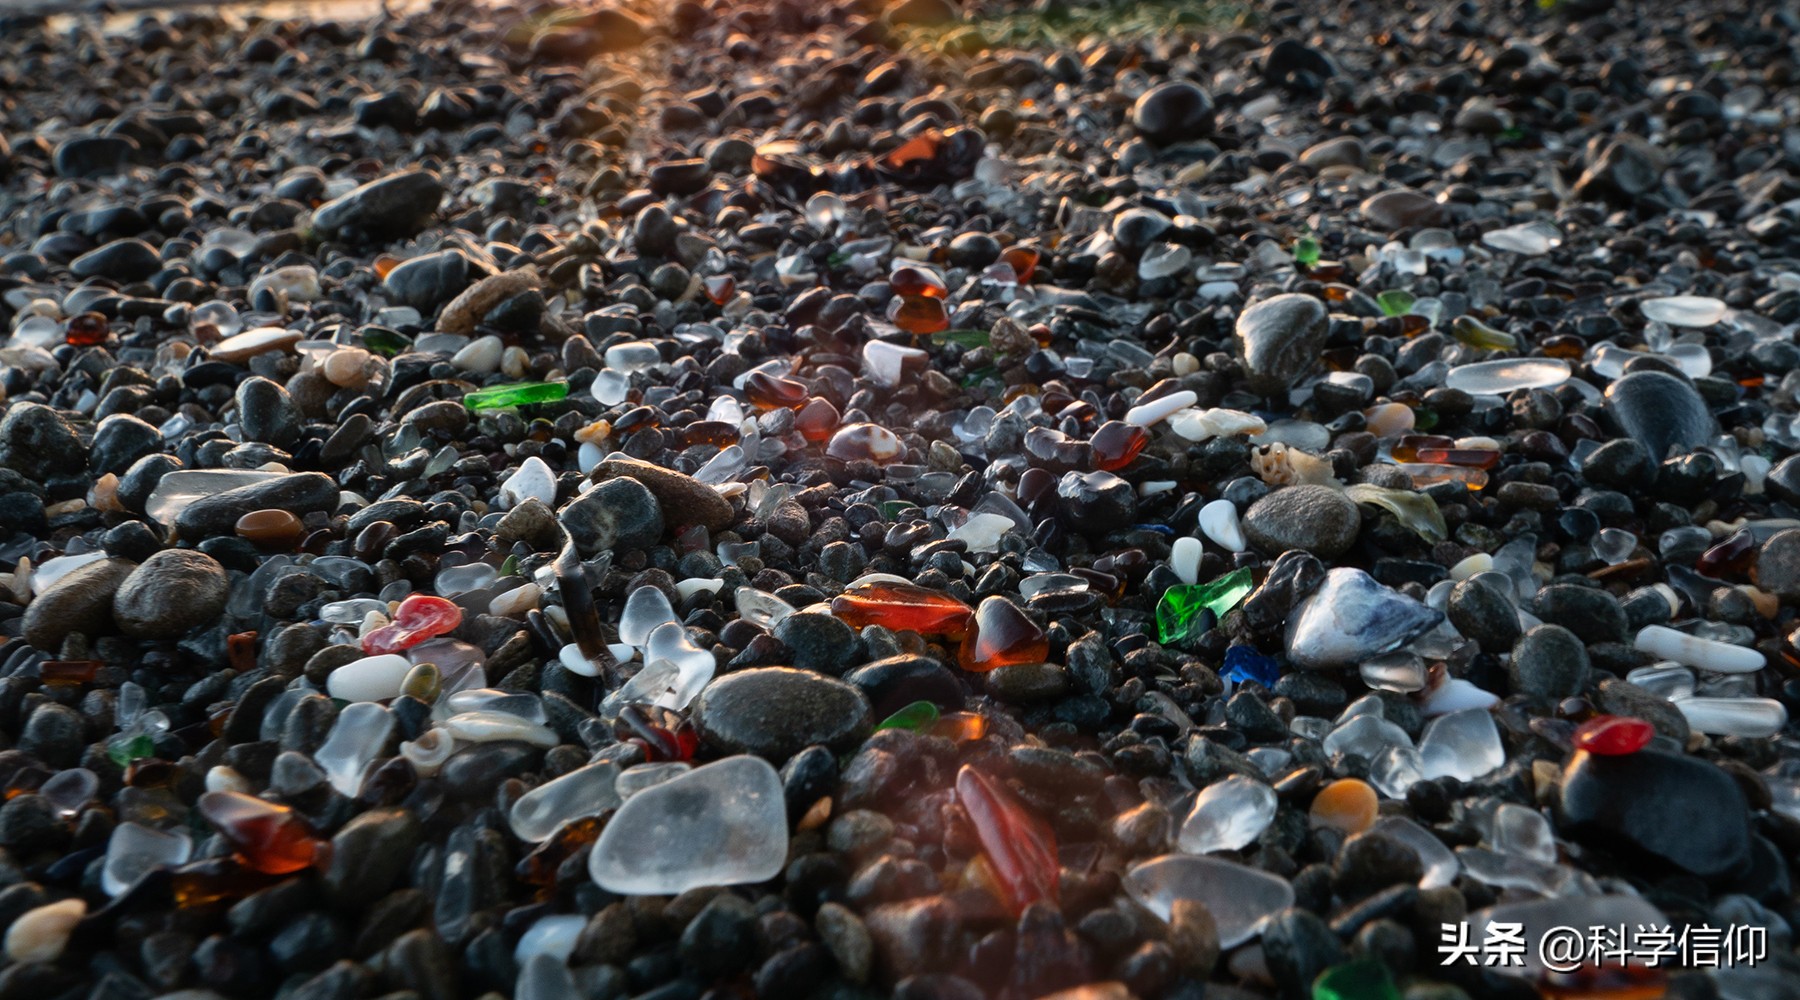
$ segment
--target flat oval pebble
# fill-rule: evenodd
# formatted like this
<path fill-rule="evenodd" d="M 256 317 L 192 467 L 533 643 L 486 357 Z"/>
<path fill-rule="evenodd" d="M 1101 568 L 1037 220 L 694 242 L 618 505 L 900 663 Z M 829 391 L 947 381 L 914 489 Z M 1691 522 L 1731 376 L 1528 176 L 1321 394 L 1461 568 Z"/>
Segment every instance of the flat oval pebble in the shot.
<path fill-rule="evenodd" d="M 1565 361 L 1540 358 L 1506 358 L 1460 365 L 1450 370 L 1445 379 L 1445 387 L 1473 394 L 1502 395 L 1521 389 L 1550 388 L 1568 381 L 1573 371 Z"/>
<path fill-rule="evenodd" d="M 608 824 L 590 855 L 589 872 L 600 888 L 623 895 L 675 895 L 693 888 L 761 882 L 780 873 L 787 857 L 788 826 L 781 781 L 774 767 L 760 757 L 741 755 L 717 761 L 641 791 L 626 800 Z"/>
<path fill-rule="evenodd" d="M 399 696 L 405 679 L 414 665 L 404 656 L 393 653 L 358 658 L 335 669 L 327 679 L 327 691 L 332 697 L 352 701 L 383 701 Z"/>
<path fill-rule="evenodd" d="M 871 708 L 860 690 L 839 680 L 806 671 L 780 667 L 768 667 L 735 672 L 718 679 L 703 690 L 693 704 L 693 720 L 702 740 L 727 752 L 757 754 L 779 764 L 809 745 L 822 744 L 843 750 L 857 744 L 873 725 Z"/>

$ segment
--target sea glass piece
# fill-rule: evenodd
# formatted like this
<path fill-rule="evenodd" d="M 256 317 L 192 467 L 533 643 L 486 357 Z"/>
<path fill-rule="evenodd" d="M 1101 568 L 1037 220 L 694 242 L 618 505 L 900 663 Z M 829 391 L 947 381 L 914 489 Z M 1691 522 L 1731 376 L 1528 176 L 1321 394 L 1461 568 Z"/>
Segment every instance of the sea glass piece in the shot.
<path fill-rule="evenodd" d="M 970 630 L 960 645 L 959 661 L 963 669 L 973 672 L 986 672 L 1002 666 L 1045 662 L 1049 653 L 1049 641 L 1044 631 L 1012 602 L 1002 597 L 992 596 L 982 600 L 971 620 Z"/>
<path fill-rule="evenodd" d="M 696 645 L 689 636 L 686 628 L 677 623 L 666 623 L 653 630 L 645 646 L 644 657 L 647 663 L 667 662 L 676 667 L 676 676 L 670 686 L 668 695 L 656 702 L 664 707 L 677 710 L 685 708 L 713 678 L 717 668 L 717 663 L 711 652 Z"/>
<path fill-rule="evenodd" d="M 566 398 L 569 390 L 568 382 L 527 382 L 500 386 L 468 393 L 464 397 L 464 404 L 470 411 L 480 411 L 555 401 Z"/>
<path fill-rule="evenodd" d="M 283 477 L 289 473 L 225 469 L 207 469 L 203 470 L 178 470 L 167 473 L 160 479 L 146 502 L 145 514 L 163 525 L 173 525 L 178 515 L 196 500 L 232 489 Z"/>
<path fill-rule="evenodd" d="M 1151 441 L 1151 434 L 1143 427 L 1116 420 L 1103 423 L 1088 440 L 1093 454 L 1095 467 L 1104 471 L 1115 471 L 1129 465 Z"/>
<path fill-rule="evenodd" d="M 876 725 L 876 730 L 891 729 L 904 729 L 914 731 L 928 731 L 940 718 L 939 708 L 931 701 L 916 701 L 901 708 Z"/>
<path fill-rule="evenodd" d="M 925 335 L 937 333 L 950 329 L 951 323 L 943 298 L 921 294 L 897 294 L 888 304 L 887 319 L 904 332 L 919 335 Z"/>
<path fill-rule="evenodd" d="M 1236 505 L 1228 499 L 1218 499 L 1205 504 L 1197 514 L 1199 529 L 1204 536 L 1228 552 L 1245 552 L 1249 547 L 1243 531 Z"/>
<path fill-rule="evenodd" d="M 304 527 L 299 517 L 286 510 L 267 509 L 248 513 L 239 518 L 234 529 L 238 536 L 266 549 L 289 549 L 299 542 L 304 533 Z"/>
<path fill-rule="evenodd" d="M 1304 668 L 1314 669 L 1353 664 L 1393 650 L 1430 630 L 1443 620 L 1444 613 L 1378 583 L 1364 571 L 1351 568 L 1330 569 L 1323 584 L 1291 613 L 1286 643 L 1289 661 Z"/>
<path fill-rule="evenodd" d="M 1535 810 L 1517 804 L 1503 803 L 1496 808 L 1492 818 L 1489 842 L 1495 851 L 1545 865 L 1554 864 L 1557 859 L 1557 850 L 1553 833 L 1546 818 Z"/>
<path fill-rule="evenodd" d="M 1381 507 L 1393 514 L 1400 524 L 1413 531 L 1426 541 L 1433 544 L 1447 540 L 1449 536 L 1448 528 L 1436 503 L 1430 496 L 1412 491 L 1377 486 L 1370 484 L 1353 484 L 1345 489 L 1345 496 L 1358 503 L 1366 503 Z"/>
<path fill-rule="evenodd" d="M 1637 752 L 1649 743 L 1656 731 L 1649 722 L 1637 718 L 1602 714 L 1597 715 L 1578 726 L 1573 736 L 1573 745 L 1577 749 L 1604 756 L 1620 756 Z"/>
<path fill-rule="evenodd" d="M 372 655 L 397 653 L 455 629 L 462 623 L 462 609 L 447 599 L 430 595 L 412 594 L 401 602 L 394 615 L 393 621 L 363 636 L 361 642 L 364 652 Z"/>
<path fill-rule="evenodd" d="M 956 796 L 975 829 L 984 854 L 1011 907 L 1017 913 L 1036 902 L 1057 903 L 1060 871 L 1055 835 L 1049 825 L 1031 813 L 1003 785 L 967 764 L 956 775 Z"/>
<path fill-rule="evenodd" d="M 380 752 L 394 728 L 395 718 L 388 709 L 372 701 L 356 701 L 345 707 L 338 716 L 326 741 L 314 755 L 314 760 L 325 772 L 332 787 L 345 797 L 355 797 L 360 790 L 367 767 Z"/>
<path fill-rule="evenodd" d="M 1386 965 L 1378 959 L 1362 959 L 1330 967 L 1320 974 L 1311 985 L 1311 1000 L 1401 1000 L 1402 995 Z"/>
<path fill-rule="evenodd" d="M 515 981 L 514 1000 L 560 1000 L 581 995 L 572 971 L 565 961 L 552 954 L 537 953 L 518 963 L 519 972 Z"/>
<path fill-rule="evenodd" d="M 1726 316 L 1727 305 L 1719 299 L 1703 296 L 1682 295 L 1644 300 L 1638 304 L 1646 319 L 1672 326 L 1703 328 L 1715 325 Z"/>
<path fill-rule="evenodd" d="M 302 870 L 325 858 L 329 845 L 315 837 L 302 818 L 291 809 L 247 795 L 231 792 L 206 792 L 197 800 L 200 811 L 234 847 L 241 862 L 250 869 L 267 875 L 282 875 Z"/>
<path fill-rule="evenodd" d="M 549 839 L 560 826 L 584 816 L 598 815 L 618 805 L 622 799 L 617 787 L 620 772 L 617 763 L 606 761 L 588 765 L 552 780 L 526 793 L 515 802 L 508 815 L 509 827 L 523 842 L 536 843 Z"/>
<path fill-rule="evenodd" d="M 1248 567 L 1237 569 L 1206 584 L 1174 586 L 1165 591 L 1157 606 L 1156 617 L 1160 644 L 1171 645 L 1187 641 L 1203 633 L 1254 589 L 1253 575 Z"/>
<path fill-rule="evenodd" d="M 910 584 L 885 581 L 855 582 L 831 602 L 831 613 L 856 630 L 874 624 L 895 630 L 911 630 L 926 634 L 960 636 L 966 632 L 974 610 L 951 595 Z"/>
<path fill-rule="evenodd" d="M 466 711 L 449 716 L 443 723 L 444 729 L 460 743 L 479 743 L 505 741 L 519 741 L 547 749 L 556 746 L 560 741 L 555 731 L 544 725 L 504 711 Z"/>
<path fill-rule="evenodd" d="M 1178 838 L 1179 849 L 1189 854 L 1205 854 L 1222 850 L 1238 850 L 1254 842 L 1273 821 L 1277 810 L 1277 797 L 1270 785 L 1242 775 L 1231 775 L 1206 787 L 1201 791 L 1180 830 Z"/>
<path fill-rule="evenodd" d="M 627 768 L 619 773 L 615 786 L 620 802 L 648 788 L 662 784 L 691 770 L 692 764 L 679 761 L 665 761 L 637 765 Z"/>
<path fill-rule="evenodd" d="M 1238 682 L 1255 682 L 1271 690 L 1280 678 L 1279 663 L 1272 657 L 1262 655 L 1248 645 L 1235 644 L 1227 649 L 1220 672 L 1221 678 Z"/>
<path fill-rule="evenodd" d="M 1389 289 L 1381 292 L 1376 296 L 1378 304 L 1386 316 L 1394 317 L 1406 315 L 1412 308 L 1416 301 L 1416 297 L 1410 292 L 1399 289 Z"/>
<path fill-rule="evenodd" d="M 192 850 L 192 839 L 186 831 L 178 829 L 161 831 L 128 821 L 115 826 L 109 839 L 102 872 L 102 889 L 110 896 L 120 896 L 147 873 L 161 867 L 178 867 L 188 860 Z"/>
<path fill-rule="evenodd" d="M 1720 673 L 1751 673 L 1762 669 L 1766 663 L 1762 653 L 1754 649 L 1688 634 L 1663 626 L 1652 625 L 1641 629 L 1633 642 L 1637 649 L 1663 660 L 1669 660 Z"/>
<path fill-rule="evenodd" d="M 627 598 L 621 614 L 618 631 L 619 641 L 637 647 L 642 647 L 647 643 L 652 632 L 665 623 L 680 622 L 666 594 L 657 586 L 643 585 L 631 591 Z"/>
<path fill-rule="evenodd" d="M 900 438 L 888 429 L 872 423 L 859 422 L 844 425 L 832 434 L 826 446 L 826 454 L 841 461 L 867 461 L 879 464 L 888 464 L 904 457 L 906 449 Z"/>
<path fill-rule="evenodd" d="M 1457 389 L 1476 395 L 1503 395 L 1519 389 L 1548 388 L 1560 385 L 1571 377 L 1572 370 L 1566 361 L 1546 358 L 1508 358 L 1473 363 L 1452 368 L 1445 379 L 1445 387 Z"/>
<path fill-rule="evenodd" d="M 1786 724 L 1788 716 L 1785 706 L 1779 701 L 1767 698 L 1743 697 L 1691 697 L 1674 702 L 1692 729 L 1705 734 L 1749 738 L 1761 738 L 1777 735 Z"/>
<path fill-rule="evenodd" d="M 675 895 L 693 888 L 761 882 L 778 876 L 787 861 L 789 830 L 781 780 L 774 767 L 757 756 L 742 755 L 722 759 L 636 793 L 621 805 L 596 842 L 589 859 L 589 873 L 601 888 L 623 895 Z"/>
<path fill-rule="evenodd" d="M 1293 256 L 1296 263 L 1303 267 L 1309 268 L 1319 263 L 1322 253 L 1322 248 L 1318 240 L 1310 236 L 1304 236 L 1296 241 L 1293 248 Z"/>
<path fill-rule="evenodd" d="M 1481 237 L 1482 243 L 1490 247 L 1515 253 L 1525 256 L 1536 256 L 1544 254 L 1561 245 L 1563 236 L 1556 225 L 1544 221 L 1535 221 L 1485 232 Z"/>
<path fill-rule="evenodd" d="M 1328 756 L 1351 754 L 1372 760 L 1390 747 L 1412 748 L 1412 742 L 1404 729 L 1374 713 L 1353 716 L 1335 727 L 1322 739 L 1322 747 Z"/>
<path fill-rule="evenodd" d="M 1177 900 L 1195 900 L 1205 905 L 1215 921 L 1221 947 L 1231 949 L 1258 935 L 1265 918 L 1294 904 L 1295 895 L 1291 883 L 1278 876 L 1224 859 L 1171 853 L 1132 867 L 1123 878 L 1123 886 L 1132 899 L 1166 922 L 1170 918 L 1173 905 Z"/>
<path fill-rule="evenodd" d="M 1350 835 L 1361 832 L 1376 820 L 1378 813 L 1378 797 L 1374 789 L 1364 781 L 1352 778 L 1344 778 L 1333 781 L 1318 791 L 1309 809 L 1309 819 L 1313 825 L 1329 827 Z"/>
<path fill-rule="evenodd" d="M 1517 338 L 1511 334 L 1492 327 L 1469 315 L 1456 317 L 1451 326 L 1451 333 L 1454 339 L 1469 346 L 1485 350 L 1516 350 L 1518 346 Z"/>
<path fill-rule="evenodd" d="M 1505 763 L 1505 754 L 1498 730 L 1490 713 L 1481 709 L 1467 709 L 1440 716 L 1430 721 L 1421 736 L 1418 749 L 1422 763 L 1422 772 L 1428 778 L 1450 776 L 1471 782 Z"/>

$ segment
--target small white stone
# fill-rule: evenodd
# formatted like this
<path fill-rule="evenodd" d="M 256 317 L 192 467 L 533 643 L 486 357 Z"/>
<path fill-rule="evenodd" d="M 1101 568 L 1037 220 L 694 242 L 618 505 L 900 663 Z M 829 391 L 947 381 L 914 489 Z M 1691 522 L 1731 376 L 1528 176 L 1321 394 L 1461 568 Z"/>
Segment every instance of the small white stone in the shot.
<path fill-rule="evenodd" d="M 675 582 L 675 588 L 679 597 L 684 601 L 699 593 L 717 593 L 722 589 L 723 580 L 715 578 L 690 578 Z"/>
<path fill-rule="evenodd" d="M 1764 655 L 1756 650 L 1723 642 L 1692 636 L 1664 626 L 1650 625 L 1640 630 L 1635 641 L 1636 648 L 1657 657 L 1720 673 L 1752 673 L 1765 667 Z"/>
<path fill-rule="evenodd" d="M 580 676 L 591 677 L 599 676 L 600 671 L 599 664 L 582 653 L 578 645 L 574 643 L 568 643 L 559 652 L 558 661 L 565 669 Z"/>
<path fill-rule="evenodd" d="M 1198 520 L 1200 529 L 1205 536 L 1216 544 L 1230 552 L 1244 552 L 1248 546 L 1242 530 L 1237 509 L 1230 500 L 1218 499 L 1207 504 L 1199 511 Z"/>
<path fill-rule="evenodd" d="M 1016 526 L 1012 519 L 1004 515 L 988 512 L 974 513 L 961 525 L 949 533 L 948 538 L 965 541 L 970 552 L 985 553 L 996 551 L 1002 536 Z"/>
<path fill-rule="evenodd" d="M 1199 567 L 1204 547 L 1198 538 L 1187 536 L 1175 540 L 1171 547 L 1170 567 L 1185 584 L 1194 584 L 1198 582 Z"/>
<path fill-rule="evenodd" d="M 1787 711 L 1781 702 L 1768 698 L 1690 697 L 1674 702 L 1692 729 L 1710 735 L 1726 735 L 1747 738 L 1761 738 L 1777 735 L 1787 723 Z"/>
<path fill-rule="evenodd" d="M 538 607 L 541 596 L 541 588 L 535 583 L 527 583 L 496 596 L 489 604 L 489 613 L 499 617 L 522 618 L 530 611 Z"/>
<path fill-rule="evenodd" d="M 491 374 L 499 369 L 505 346 L 498 337 L 490 335 L 478 338 L 456 352 L 450 359 L 451 364 L 461 370 L 478 374 Z"/>
<path fill-rule="evenodd" d="M 530 456 L 501 484 L 500 493 L 508 507 L 516 507 L 527 499 L 534 498 L 551 507 L 555 506 L 557 487 L 555 471 L 539 456 Z"/>
<path fill-rule="evenodd" d="M 1125 422 L 1135 426 L 1150 427 L 1174 414 L 1195 404 L 1198 398 L 1197 394 L 1190 390 L 1180 390 L 1147 403 L 1140 404 L 1129 409 L 1125 416 Z"/>
<path fill-rule="evenodd" d="M 460 712 L 445 721 L 444 728 L 460 742 L 475 743 L 515 740 L 546 748 L 555 747 L 560 741 L 555 732 L 544 726 L 505 712 L 493 711 Z"/>
<path fill-rule="evenodd" d="M 401 692 L 402 683 L 414 665 L 405 657 L 397 654 L 382 654 L 358 659 L 336 669 L 327 677 L 327 690 L 331 697 L 353 702 L 364 701 L 384 701 L 398 696 Z"/>
<path fill-rule="evenodd" d="M 253 301 L 261 291 L 267 290 L 286 297 L 289 302 L 313 302 L 321 296 L 322 290 L 317 270 L 309 265 L 289 265 L 266 273 L 253 280 L 248 291 L 248 298 Z"/>
<path fill-rule="evenodd" d="M 216 765 L 208 770 L 204 780 L 205 790 L 209 792 L 235 792 L 243 794 L 251 794 L 254 788 L 244 776 L 233 768 L 225 765 Z"/>
<path fill-rule="evenodd" d="M 1493 566 L 1493 557 L 1487 553 L 1477 553 L 1461 560 L 1451 567 L 1449 571 L 1449 579 L 1458 582 L 1468 579 L 1477 574 L 1491 570 Z"/>
<path fill-rule="evenodd" d="M 567 962 L 574 949 L 577 940 L 587 921 L 584 916 L 576 915 L 554 915 L 541 918 L 522 936 L 515 948 L 515 961 L 522 966 L 533 956 L 545 955 L 559 962 Z"/>
<path fill-rule="evenodd" d="M 74 928 L 87 912 L 87 904 L 79 898 L 59 901 L 32 909 L 16 919 L 6 933 L 4 945 L 7 956 L 15 962 L 24 963 L 55 961 L 62 953 Z"/>

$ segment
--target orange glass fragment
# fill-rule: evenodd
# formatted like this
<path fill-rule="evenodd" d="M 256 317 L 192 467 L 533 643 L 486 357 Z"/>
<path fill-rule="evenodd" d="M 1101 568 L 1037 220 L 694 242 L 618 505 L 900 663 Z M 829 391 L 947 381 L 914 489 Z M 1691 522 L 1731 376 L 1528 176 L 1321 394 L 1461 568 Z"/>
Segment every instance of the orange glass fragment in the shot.
<path fill-rule="evenodd" d="M 956 776 L 956 797 L 970 818 L 992 871 L 1013 911 L 1020 912 L 1035 902 L 1043 901 L 1055 905 L 1058 900 L 1060 866 L 1054 832 L 1045 822 L 1030 813 L 1007 789 L 972 766 L 964 765 Z"/>
<path fill-rule="evenodd" d="M 942 299 L 920 295 L 902 295 L 890 300 L 887 314 L 889 321 L 905 332 L 917 335 L 928 335 L 950 329 L 950 319 Z"/>
<path fill-rule="evenodd" d="M 1151 439 L 1151 434 L 1146 428 L 1114 420 L 1107 422 L 1097 429 L 1088 442 L 1094 456 L 1096 468 L 1103 471 L 1114 471 L 1129 465 L 1143 450 Z"/>
<path fill-rule="evenodd" d="M 1001 255 L 1001 261 L 1011 267 L 1015 273 L 1019 284 L 1029 283 L 1041 259 L 1039 251 L 1029 247 L 1015 246 L 1007 249 Z"/>
<path fill-rule="evenodd" d="M 813 397 L 800 409 L 795 422 L 796 429 L 807 442 L 816 443 L 828 440 L 837 429 L 841 416 L 836 407 L 823 397 Z"/>
<path fill-rule="evenodd" d="M 806 386 L 798 381 L 762 372 L 753 372 L 745 379 L 744 390 L 749 401 L 759 409 L 766 411 L 784 408 L 797 410 L 804 406 L 810 395 Z"/>
<path fill-rule="evenodd" d="M 880 581 L 854 585 L 832 601 L 831 610 L 836 617 L 857 629 L 870 625 L 878 625 L 895 630 L 910 630 L 925 634 L 938 634 L 959 637 L 966 632 L 974 612 L 969 606 L 951 595 L 910 584 Z"/>
<path fill-rule="evenodd" d="M 291 809 L 251 796 L 233 792 L 208 792 L 201 796 L 198 803 L 201 812 L 236 849 L 238 860 L 247 867 L 263 874 L 277 875 L 295 872 L 328 860 L 329 843 L 315 837 L 303 819 Z"/>
<path fill-rule="evenodd" d="M 980 603 L 971 621 L 971 629 L 962 642 L 959 651 L 959 661 L 963 669 L 973 672 L 986 672 L 1004 666 L 1027 663 L 1043 663 L 1049 654 L 1049 639 L 1041 628 L 1011 602 L 1001 597 L 990 596 Z"/>
<path fill-rule="evenodd" d="M 702 283 L 707 298 L 716 305 L 723 306 L 732 299 L 736 291 L 736 282 L 734 276 L 727 274 L 706 277 Z"/>

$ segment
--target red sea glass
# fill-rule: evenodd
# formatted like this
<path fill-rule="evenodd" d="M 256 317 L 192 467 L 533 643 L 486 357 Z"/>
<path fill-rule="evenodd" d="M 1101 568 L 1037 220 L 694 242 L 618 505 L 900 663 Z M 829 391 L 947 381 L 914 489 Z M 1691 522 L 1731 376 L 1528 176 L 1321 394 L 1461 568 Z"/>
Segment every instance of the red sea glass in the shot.
<path fill-rule="evenodd" d="M 961 644 L 958 659 L 963 669 L 973 672 L 987 672 L 1002 666 L 1046 662 L 1049 650 L 1048 638 L 1041 628 L 1011 602 L 1001 597 L 988 597 L 981 602 L 972 619 L 970 631 Z"/>
<path fill-rule="evenodd" d="M 887 582 L 873 582 L 853 586 L 831 602 L 831 612 L 854 629 L 876 624 L 894 630 L 912 630 L 923 634 L 962 635 L 968 628 L 974 610 L 953 596 L 910 584 Z"/>
<path fill-rule="evenodd" d="M 440 597 L 415 594 L 402 600 L 391 623 L 373 630 L 362 639 L 362 650 L 369 655 L 396 653 L 452 631 L 462 622 L 462 609 L 452 602 Z"/>
<path fill-rule="evenodd" d="M 199 800 L 200 811 L 236 849 L 239 860 L 247 867 L 262 874 L 279 875 L 300 871 L 326 858 L 330 844 L 315 837 L 303 819 L 291 809 L 251 796 L 233 792 L 207 792 Z"/>
<path fill-rule="evenodd" d="M 715 304 L 722 306 L 731 300 L 736 291 L 736 282 L 734 276 L 727 274 L 706 277 L 702 282 L 705 293 L 709 300 Z"/>
<path fill-rule="evenodd" d="M 1579 725 L 1574 734 L 1573 743 L 1577 749 L 1604 756 L 1620 756 L 1635 753 L 1647 745 L 1654 735 L 1655 730 L 1651 723 L 1637 718 L 1608 715 L 1598 715 Z"/>
<path fill-rule="evenodd" d="M 1752 532 L 1746 527 L 1709 548 L 1698 557 L 1694 568 L 1703 575 L 1718 578 L 1748 572 L 1757 557 L 1758 547 Z"/>
<path fill-rule="evenodd" d="M 1055 833 L 996 781 L 967 764 L 957 773 L 956 796 L 971 820 L 990 867 L 1014 912 L 1021 912 L 1035 902 L 1057 903 L 1059 866 Z"/>
<path fill-rule="evenodd" d="M 1497 465 L 1500 457 L 1499 451 L 1475 449 L 1441 448 L 1421 448 L 1416 451 L 1416 462 L 1430 464 L 1444 464 L 1483 469 L 1490 469 Z"/>
<path fill-rule="evenodd" d="M 1103 471 L 1114 471 L 1126 466 L 1140 454 L 1150 441 L 1151 435 L 1145 428 L 1115 420 L 1101 425 L 1091 437 L 1089 443 L 1093 453 L 1096 468 Z"/>
<path fill-rule="evenodd" d="M 1391 449 L 1391 454 L 1396 462 L 1423 462 L 1418 456 L 1421 450 L 1438 449 L 1448 449 L 1454 446 L 1454 438 L 1437 435 L 1427 435 L 1410 434 L 1401 436 Z"/>

